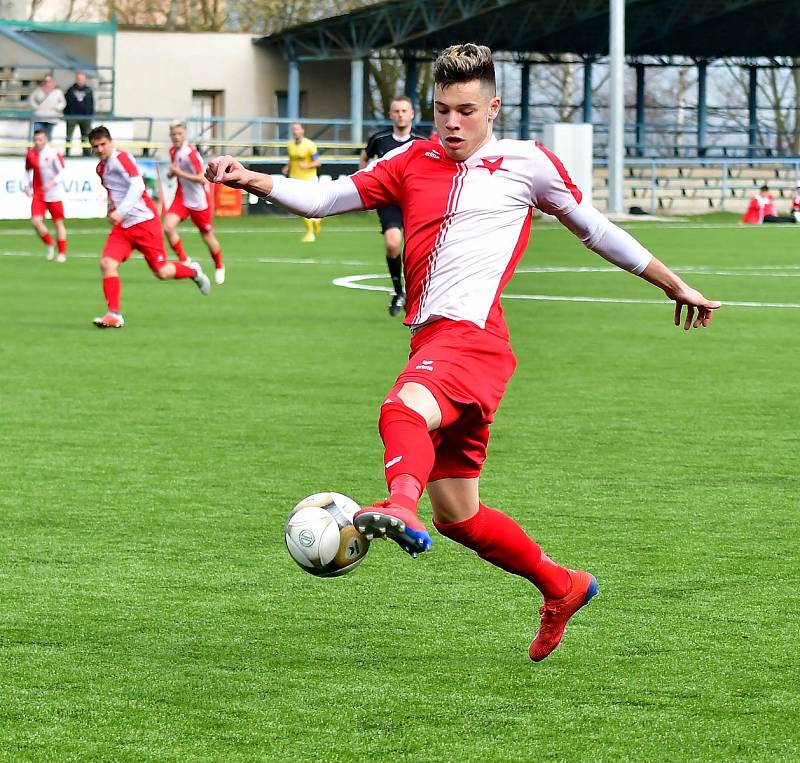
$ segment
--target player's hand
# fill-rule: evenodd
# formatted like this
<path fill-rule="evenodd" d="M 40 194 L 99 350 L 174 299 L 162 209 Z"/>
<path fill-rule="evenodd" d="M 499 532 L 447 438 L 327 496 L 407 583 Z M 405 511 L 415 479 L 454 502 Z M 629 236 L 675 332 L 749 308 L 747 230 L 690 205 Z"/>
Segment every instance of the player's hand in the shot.
<path fill-rule="evenodd" d="M 168 169 L 166 174 L 168 178 L 172 178 L 176 177 L 176 166 L 175 164 L 171 164 Z"/>
<path fill-rule="evenodd" d="M 284 176 L 288 176 L 289 167 L 288 165 L 284 165 L 283 167 L 282 165 L 281 171 Z"/>
<path fill-rule="evenodd" d="M 31 187 L 30 186 L 26 186 L 24 190 L 25 194 L 29 197 L 33 197 L 33 191 Z"/>
<path fill-rule="evenodd" d="M 244 189 L 246 186 L 251 174 L 239 161 L 230 156 L 226 155 L 218 158 L 211 159 L 208 163 L 205 173 L 206 179 L 214 183 L 221 183 L 227 186 L 238 189 Z"/>
<path fill-rule="evenodd" d="M 113 224 L 120 224 L 122 221 L 122 217 L 117 210 L 113 209 L 108 212 L 107 219 Z"/>
<path fill-rule="evenodd" d="M 700 292 L 687 285 L 683 284 L 672 293 L 667 292 L 667 296 L 676 302 L 674 317 L 675 326 L 680 326 L 683 321 L 683 329 L 687 331 L 692 328 L 707 327 L 711 322 L 714 310 L 722 306 L 721 302 L 706 299 Z M 685 318 L 682 322 L 682 310 L 686 307 Z"/>

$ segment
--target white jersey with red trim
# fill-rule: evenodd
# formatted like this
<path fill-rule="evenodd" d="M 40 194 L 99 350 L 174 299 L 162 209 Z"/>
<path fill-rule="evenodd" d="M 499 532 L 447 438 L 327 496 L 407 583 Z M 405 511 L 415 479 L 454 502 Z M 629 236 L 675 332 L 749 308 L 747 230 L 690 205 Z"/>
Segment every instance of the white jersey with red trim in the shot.
<path fill-rule="evenodd" d="M 57 180 L 65 165 L 63 156 L 49 145 L 45 145 L 41 152 L 35 148 L 31 148 L 27 151 L 25 168 L 31 175 L 30 181 L 32 189 L 35 195 L 42 198 L 47 202 L 54 202 L 63 201 L 64 189 L 62 183 L 56 182 L 49 190 L 44 190 L 44 185 L 52 181 Z"/>
<path fill-rule="evenodd" d="M 209 194 L 207 182 L 198 183 L 178 176 L 178 192 L 182 197 L 184 205 L 187 209 L 202 211 L 209 207 Z M 174 147 L 170 147 L 170 158 L 183 172 L 194 174 L 202 174 L 204 170 L 204 164 L 202 158 L 196 148 L 186 141 L 181 148 L 176 150 Z"/>
<path fill-rule="evenodd" d="M 366 209 L 397 203 L 403 210 L 406 236 L 404 258 L 407 298 L 406 324 L 415 327 L 440 318 L 469 321 L 496 334 L 508 337 L 499 297 L 527 247 L 533 206 L 549 214 L 565 215 L 577 207 L 583 197 L 556 156 L 536 142 L 492 139 L 464 162 L 451 161 L 440 144 L 425 140 L 411 141 L 351 177 Z"/>
<path fill-rule="evenodd" d="M 96 170 L 102 184 L 107 190 L 114 209 L 124 209 L 127 205 L 122 205 L 131 188 L 133 178 L 140 178 L 140 173 L 132 156 L 126 152 L 115 149 L 107 160 L 99 162 Z M 142 189 L 130 208 L 124 212 L 121 224 L 123 228 L 128 228 L 136 224 L 150 220 L 157 216 L 157 211 L 142 182 Z"/>

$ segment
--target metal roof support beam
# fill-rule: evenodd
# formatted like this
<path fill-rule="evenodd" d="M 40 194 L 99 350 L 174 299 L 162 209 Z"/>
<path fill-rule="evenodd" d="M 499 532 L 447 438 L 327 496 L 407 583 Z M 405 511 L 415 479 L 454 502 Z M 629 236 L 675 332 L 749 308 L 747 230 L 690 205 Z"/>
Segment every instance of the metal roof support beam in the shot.
<path fill-rule="evenodd" d="M 758 67 L 752 64 L 749 68 L 748 110 L 749 114 L 748 139 L 748 157 L 752 158 L 756 156 L 757 150 L 757 135 L 758 131 L 757 116 L 757 87 Z"/>
<path fill-rule="evenodd" d="M 702 59 L 697 62 L 698 76 L 698 101 L 697 124 L 697 155 L 701 158 L 706 155 L 707 129 L 707 61 Z"/>
<path fill-rule="evenodd" d="M 584 60 L 583 102 L 582 106 L 583 114 L 583 119 L 584 123 L 592 123 L 593 96 L 592 92 L 593 82 L 592 84 L 593 66 L 594 59 L 589 57 Z"/>
<path fill-rule="evenodd" d="M 640 157 L 644 156 L 645 152 L 646 133 L 645 96 L 645 83 L 646 67 L 642 62 L 635 65 L 636 77 L 636 155 Z"/>
<path fill-rule="evenodd" d="M 624 141 L 625 124 L 624 99 L 625 33 L 625 0 L 610 0 L 609 59 L 610 91 L 608 154 L 608 213 L 621 214 L 623 207 Z"/>
<path fill-rule="evenodd" d="M 288 73 L 287 114 L 289 119 L 293 121 L 298 121 L 300 117 L 300 95 L 299 72 L 299 62 L 295 59 L 290 59 L 288 63 Z"/>
<path fill-rule="evenodd" d="M 521 100 L 520 107 L 519 140 L 529 140 L 529 129 L 530 121 L 529 117 L 530 111 L 530 62 L 523 61 L 520 68 L 521 74 Z"/>
<path fill-rule="evenodd" d="M 405 88 L 405 93 L 411 100 L 415 115 L 419 113 L 419 100 L 417 96 L 418 84 L 418 77 L 417 60 L 413 56 L 405 60 L 406 77 Z"/>
<path fill-rule="evenodd" d="M 364 83 L 364 63 L 363 59 L 360 58 L 351 60 L 351 143 L 360 144 L 363 139 L 363 105 Z"/>

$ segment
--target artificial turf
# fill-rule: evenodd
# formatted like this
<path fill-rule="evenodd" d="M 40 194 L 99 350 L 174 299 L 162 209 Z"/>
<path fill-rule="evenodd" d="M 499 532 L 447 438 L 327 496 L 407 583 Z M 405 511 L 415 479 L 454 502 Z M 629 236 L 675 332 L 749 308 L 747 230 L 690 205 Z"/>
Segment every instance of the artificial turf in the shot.
<path fill-rule="evenodd" d="M 157 283 L 139 258 L 122 265 L 124 330 L 98 332 L 89 321 L 104 310 L 96 259 L 107 231 L 102 221 L 72 222 L 69 262 L 45 262 L 41 245 L 21 222 L 0 225 L 0 340 L 0 758 L 9 760 L 450 761 L 797 760 L 800 756 L 800 630 L 798 408 L 800 308 L 724 306 L 708 329 L 686 333 L 672 326 L 670 305 L 506 300 L 505 307 L 519 364 L 495 423 L 481 491 L 484 502 L 513 514 L 554 559 L 595 572 L 603 594 L 572 620 L 562 647 L 540 665 L 526 657 L 539 601 L 530 584 L 488 566 L 466 550 L 435 534 L 433 551 L 412 562 L 392 544 L 375 542 L 362 566 L 343 579 L 319 580 L 299 570 L 283 547 L 282 524 L 293 503 L 313 491 L 336 489 L 366 503 L 383 497 L 382 452 L 375 425 L 379 403 L 406 359 L 407 331 L 386 313 L 387 295 L 332 286 L 338 276 L 384 272 L 382 242 L 372 215 L 327 220 L 315 245 L 302 245 L 299 221 L 251 217 L 218 225 L 229 281 L 204 299 L 191 283 Z M 800 228 L 737 227 L 723 218 L 714 224 L 637 224 L 631 231 L 668 264 L 701 270 L 683 276 L 713 299 L 790 304 L 800 303 Z M 523 269 L 507 289 L 510 294 L 659 299 L 656 289 L 625 273 L 559 271 L 606 265 L 557 226 L 536 223 Z M 210 265 L 194 230 L 182 233 L 188 254 Z"/>

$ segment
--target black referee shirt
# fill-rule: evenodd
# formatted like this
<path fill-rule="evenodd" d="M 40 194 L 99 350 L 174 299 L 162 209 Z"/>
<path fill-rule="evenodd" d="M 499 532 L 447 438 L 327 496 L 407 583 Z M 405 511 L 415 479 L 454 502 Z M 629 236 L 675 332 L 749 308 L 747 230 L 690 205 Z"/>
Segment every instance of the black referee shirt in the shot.
<path fill-rule="evenodd" d="M 399 141 L 395 138 L 391 127 L 374 133 L 369 139 L 365 148 L 365 152 L 369 161 L 374 157 L 381 158 L 390 151 L 405 145 L 411 140 L 426 139 L 426 137 L 412 130 L 409 137 L 405 140 Z"/>

